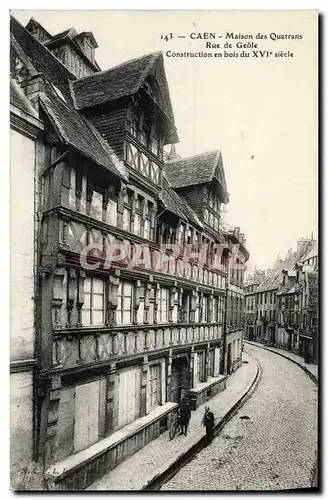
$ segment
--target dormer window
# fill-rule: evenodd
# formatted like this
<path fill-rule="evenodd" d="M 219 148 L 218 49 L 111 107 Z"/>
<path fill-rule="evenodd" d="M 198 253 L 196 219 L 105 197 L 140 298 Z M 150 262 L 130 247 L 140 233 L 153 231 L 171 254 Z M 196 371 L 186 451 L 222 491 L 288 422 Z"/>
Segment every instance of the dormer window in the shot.
<path fill-rule="evenodd" d="M 93 47 L 88 39 L 85 39 L 84 45 L 85 53 L 88 58 L 93 61 Z"/>

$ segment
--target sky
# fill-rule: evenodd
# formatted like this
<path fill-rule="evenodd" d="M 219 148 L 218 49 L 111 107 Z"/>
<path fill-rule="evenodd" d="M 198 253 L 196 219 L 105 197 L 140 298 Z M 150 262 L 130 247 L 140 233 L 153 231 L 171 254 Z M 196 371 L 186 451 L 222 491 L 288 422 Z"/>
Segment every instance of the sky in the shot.
<path fill-rule="evenodd" d="M 297 241 L 303 237 L 317 236 L 318 189 L 317 158 L 317 29 L 316 14 L 311 11 L 81 11 L 11 11 L 24 26 L 32 16 L 52 34 L 73 26 L 78 31 L 92 31 L 99 45 L 96 54 L 97 62 L 103 70 L 127 60 L 150 52 L 163 51 L 167 78 L 180 141 L 176 150 L 182 157 L 215 149 L 221 149 L 230 200 L 223 217 L 231 224 L 240 227 L 245 234 L 250 255 L 248 272 L 256 268 L 269 269 L 279 255 L 284 257 L 289 248 L 296 248 Z M 221 34 L 223 39 L 209 40 L 214 43 L 224 43 L 226 32 L 252 34 L 259 49 L 275 52 L 281 50 L 294 52 L 294 58 L 175 58 L 166 56 L 166 52 L 215 52 L 221 50 L 205 49 L 206 39 L 190 39 L 190 33 L 209 33 Z M 255 40 L 256 34 L 301 34 L 303 39 Z M 165 41 L 160 35 L 173 34 L 173 40 Z M 187 37 L 180 40 L 177 35 Z M 234 44 L 239 40 L 229 40 Z"/>

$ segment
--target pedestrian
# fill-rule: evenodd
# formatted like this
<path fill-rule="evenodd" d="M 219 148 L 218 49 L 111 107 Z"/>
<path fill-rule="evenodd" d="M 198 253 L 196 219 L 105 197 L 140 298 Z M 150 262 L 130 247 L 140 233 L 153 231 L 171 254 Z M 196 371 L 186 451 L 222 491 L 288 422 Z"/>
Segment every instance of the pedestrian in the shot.
<path fill-rule="evenodd" d="M 190 418 L 191 416 L 191 410 L 188 402 L 186 398 L 182 398 L 179 409 L 180 415 L 180 422 L 181 430 L 180 435 L 184 434 L 186 437 Z"/>
<path fill-rule="evenodd" d="M 213 439 L 214 425 L 214 415 L 213 413 L 208 406 L 206 406 L 204 415 L 203 420 L 203 425 L 205 426 L 206 430 L 207 443 L 209 444 L 211 443 Z"/>

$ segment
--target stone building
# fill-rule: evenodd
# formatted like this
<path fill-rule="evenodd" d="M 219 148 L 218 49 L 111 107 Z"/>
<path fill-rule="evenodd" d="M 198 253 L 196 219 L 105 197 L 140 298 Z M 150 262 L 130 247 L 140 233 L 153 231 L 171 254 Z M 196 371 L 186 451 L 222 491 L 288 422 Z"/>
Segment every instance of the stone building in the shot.
<path fill-rule="evenodd" d="M 10 357 L 10 467 L 17 486 L 21 484 L 34 457 L 33 423 L 34 419 L 33 399 L 34 395 L 33 382 L 36 360 L 35 354 L 36 342 L 35 329 L 36 315 L 35 298 L 37 294 L 37 241 L 35 237 L 38 233 L 39 227 L 37 196 L 40 191 L 37 168 L 43 129 L 43 124 L 39 119 L 37 113 L 15 81 L 10 81 L 10 156 L 11 184 L 10 188 L 11 252 L 10 266 L 11 278 L 11 290 L 10 294 L 11 308 Z"/>
<path fill-rule="evenodd" d="M 231 245 L 237 244 L 238 252 L 233 260 L 237 262 L 233 267 L 229 266 L 228 271 L 228 284 L 226 292 L 226 318 L 224 330 L 225 334 L 224 349 L 225 347 L 224 362 L 228 373 L 231 373 L 241 366 L 242 362 L 242 344 L 244 333 L 244 276 L 245 264 L 249 257 L 249 254 L 246 248 L 246 240 L 244 234 L 240 232 L 240 228 L 236 227 L 234 228 L 230 227 L 225 224 L 222 228 L 226 237 Z"/>
<path fill-rule="evenodd" d="M 15 189 L 23 193 L 24 174 L 28 178 L 30 210 L 21 204 L 30 246 L 24 247 L 34 274 L 29 273 L 29 286 L 36 289 L 31 304 L 29 289 L 24 290 L 24 298 L 29 304 L 29 351 L 19 353 L 20 359 L 29 358 L 29 384 L 33 383 L 33 409 L 30 398 L 28 409 L 34 420 L 28 423 L 33 459 L 44 466 L 47 487 L 51 489 L 82 489 L 167 429 L 182 394 L 189 395 L 193 409 L 225 388 L 227 374 L 241 363 L 242 299 L 243 265 L 248 256 L 243 235 L 237 230 L 230 233 L 220 230 L 220 206 L 229 202 L 221 151 L 217 150 L 183 159 L 177 157 L 172 146 L 169 160 L 164 163 L 163 146 L 177 143 L 178 139 L 162 53 L 152 53 L 100 72 L 95 58 L 96 40 L 91 32 L 78 33 L 74 28 L 53 36 L 32 18 L 25 29 L 12 17 L 10 67 L 14 87 L 30 108 L 38 138 L 34 170 L 25 170 Z M 226 296 L 232 296 L 231 312 L 226 312 Z M 233 252 L 233 246 L 241 247 L 237 256 Z M 234 271 L 234 259 L 240 266 Z M 26 166 L 23 154 L 19 161 Z"/>
<path fill-rule="evenodd" d="M 303 239 L 297 242 L 297 251 L 289 249 L 285 259 L 277 259 L 273 267 L 260 281 L 253 276 L 246 284 L 245 289 L 246 313 L 245 326 L 245 336 L 250 340 L 254 340 L 285 349 L 301 355 L 310 360 L 316 362 L 317 358 L 318 328 L 318 263 L 317 242 L 312 239 Z"/>
<path fill-rule="evenodd" d="M 245 305 L 244 309 L 245 317 L 245 338 L 251 341 L 256 338 L 256 329 L 257 307 L 257 301 L 258 297 L 255 292 L 260 283 L 264 280 L 265 276 L 265 271 L 257 269 L 255 269 L 253 274 L 248 276 L 245 282 L 244 289 L 244 297 Z"/>
<path fill-rule="evenodd" d="M 294 265 L 291 269 L 284 268 L 282 271 L 282 281 L 277 293 L 277 303 L 278 321 L 276 345 L 302 355 L 307 358 L 314 360 L 316 359 L 316 346 L 318 319 L 318 283 L 317 276 L 318 272 L 317 249 L 317 242 L 310 239 L 303 239 L 298 242 L 297 246 L 297 250 L 294 255 L 296 261 Z"/>

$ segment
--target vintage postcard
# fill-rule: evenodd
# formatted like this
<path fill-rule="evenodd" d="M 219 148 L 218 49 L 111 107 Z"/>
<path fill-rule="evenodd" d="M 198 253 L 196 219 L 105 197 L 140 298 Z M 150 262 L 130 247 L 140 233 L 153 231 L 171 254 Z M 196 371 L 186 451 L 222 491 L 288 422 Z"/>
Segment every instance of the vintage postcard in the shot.
<path fill-rule="evenodd" d="M 10 338 L 10 482 L 12 490 L 75 491 L 270 491 L 319 489 L 318 416 L 319 311 L 318 304 L 318 11 L 158 10 L 141 11 L 16 10 L 10 16 L 11 333 Z"/>

